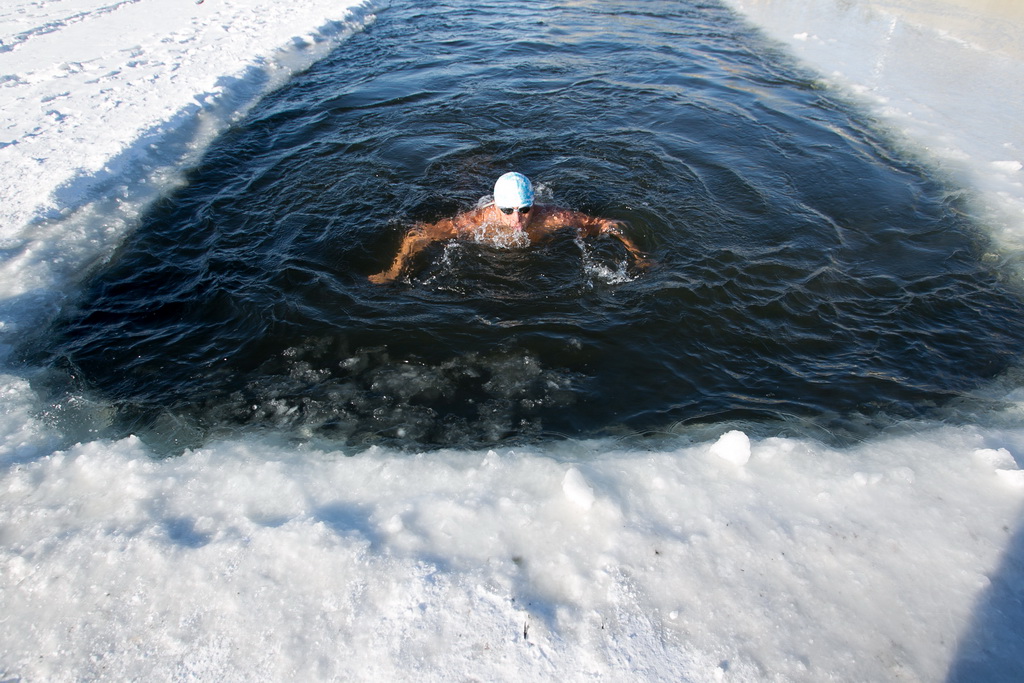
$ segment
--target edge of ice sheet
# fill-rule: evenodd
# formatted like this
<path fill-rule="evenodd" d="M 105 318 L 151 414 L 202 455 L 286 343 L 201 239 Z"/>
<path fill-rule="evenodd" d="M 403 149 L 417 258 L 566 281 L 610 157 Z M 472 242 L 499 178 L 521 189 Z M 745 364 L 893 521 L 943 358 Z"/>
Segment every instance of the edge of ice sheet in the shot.
<path fill-rule="evenodd" d="M 612 442 L 564 443 L 543 451 L 438 452 L 417 457 L 374 450 L 357 457 L 240 441 L 211 445 L 180 458 L 155 461 L 136 438 L 80 445 L 0 472 L 0 561 L 3 571 L 0 673 L 31 679 L 108 678 L 437 680 L 482 679 L 586 680 L 635 676 L 649 680 L 942 679 L 977 594 L 991 584 L 1024 488 L 999 474 L 1019 471 L 1010 451 L 973 428 L 940 428 L 927 436 L 887 439 L 840 454 L 789 439 L 746 441 L 735 431 L 725 452 L 750 451 L 740 467 L 708 443 L 661 451 L 616 451 Z M 1004 443 L 1024 453 L 1020 435 Z"/>
<path fill-rule="evenodd" d="M 372 4 L 351 0 L 312 0 L 298 4 L 256 0 L 221 0 L 199 3 L 188 0 L 125 0 L 111 4 L 90 0 L 67 3 L 46 0 L 0 9 L 0 90 L 5 104 L 0 111 L 0 300 L 0 336 L 36 319 L 24 312 L 45 307 L 81 269 L 110 251 L 146 204 L 178 180 L 180 170 L 205 148 L 210 140 L 261 95 L 322 56 L 341 39 L 373 20 Z M 12 315 L 12 306 L 25 315 Z"/>
<path fill-rule="evenodd" d="M 832 83 L 856 96 L 885 123 L 896 138 L 909 141 L 908 152 L 924 156 L 929 164 L 962 187 L 979 191 L 973 202 L 982 221 L 988 225 L 998 246 L 1019 259 L 1024 248 L 1024 122 L 1019 112 L 1024 111 L 1024 6 L 1016 0 L 988 0 L 984 3 L 960 0 L 724 0 L 766 34 L 783 43 Z"/>

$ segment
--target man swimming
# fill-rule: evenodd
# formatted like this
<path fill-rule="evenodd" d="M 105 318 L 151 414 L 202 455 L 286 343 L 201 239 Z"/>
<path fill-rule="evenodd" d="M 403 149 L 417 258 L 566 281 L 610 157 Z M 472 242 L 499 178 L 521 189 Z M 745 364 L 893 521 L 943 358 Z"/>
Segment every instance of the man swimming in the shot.
<path fill-rule="evenodd" d="M 581 238 L 609 234 L 619 239 L 642 269 L 650 265 L 644 254 L 622 231 L 622 224 L 618 221 L 595 217 L 579 212 L 552 206 L 534 204 L 535 196 L 531 181 L 521 173 L 511 172 L 500 176 L 494 187 L 494 203 L 434 223 L 419 225 L 405 235 L 392 265 L 385 271 L 369 276 L 370 282 L 383 283 L 396 279 L 410 259 L 434 242 L 454 238 L 479 240 L 483 236 L 493 243 L 524 246 L 535 243 L 557 231 L 566 228 L 575 229 Z"/>

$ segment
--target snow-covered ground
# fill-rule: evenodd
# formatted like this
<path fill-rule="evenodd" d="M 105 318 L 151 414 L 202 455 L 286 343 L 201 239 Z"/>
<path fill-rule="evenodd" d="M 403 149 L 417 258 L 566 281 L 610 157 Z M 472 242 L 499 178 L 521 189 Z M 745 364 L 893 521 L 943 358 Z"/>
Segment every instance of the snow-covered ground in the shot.
<path fill-rule="evenodd" d="M 174 459 L 156 460 L 137 439 L 86 442 L 62 451 L 36 404 L 27 373 L 0 357 L 0 680 L 557 680 L 944 680 L 948 674 L 1019 681 L 1024 660 L 1024 571 L 1022 382 L 1008 379 L 989 393 L 1018 402 L 965 426 L 909 425 L 897 434 L 840 451 L 792 438 L 750 441 L 740 432 L 654 451 L 622 450 L 613 442 L 564 442 L 534 449 L 404 455 L 378 449 L 340 454 L 253 438 L 212 444 Z M 257 96 L 374 19 L 372 6 L 348 15 L 345 1 L 204 0 L 9 0 L 0 13 L 0 344 L 12 345 L 72 293 L 76 274 L 116 245 L 146 202 L 173 186 L 178 171 Z M 948 0 L 731 0 L 732 5 L 875 110 L 881 122 L 971 191 L 1009 254 L 1024 240 L 1021 108 L 1024 22 L 1015 2 Z"/>

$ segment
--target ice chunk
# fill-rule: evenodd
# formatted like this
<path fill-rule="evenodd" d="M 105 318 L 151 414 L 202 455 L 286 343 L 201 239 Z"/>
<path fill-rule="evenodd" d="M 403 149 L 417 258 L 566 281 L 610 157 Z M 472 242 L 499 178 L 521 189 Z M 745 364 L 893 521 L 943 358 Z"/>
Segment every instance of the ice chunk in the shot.
<path fill-rule="evenodd" d="M 975 459 L 994 468 L 999 469 L 1008 470 L 1017 469 L 1016 463 L 1011 453 L 1005 448 L 997 449 L 978 449 L 974 451 L 974 455 Z"/>
<path fill-rule="evenodd" d="M 572 467 L 566 472 L 562 482 L 562 490 L 567 499 L 582 509 L 588 509 L 593 505 L 595 498 L 594 491 L 577 468 Z"/>
<path fill-rule="evenodd" d="M 1015 488 L 1020 488 L 1024 489 L 1024 470 L 1016 469 L 997 469 L 996 474 L 1002 481 Z"/>
<path fill-rule="evenodd" d="M 916 480 L 916 474 L 913 469 L 906 467 L 897 467 L 890 470 L 888 474 L 890 479 L 897 482 L 908 484 L 914 484 Z"/>
<path fill-rule="evenodd" d="M 402 518 L 399 514 L 394 514 L 383 526 L 386 531 L 391 534 L 396 534 L 402 532 L 405 528 Z"/>
<path fill-rule="evenodd" d="M 751 448 L 749 438 L 744 432 L 738 430 L 734 430 L 726 433 L 721 436 L 716 443 L 711 446 L 710 452 L 714 455 L 733 463 L 737 465 L 745 465 L 749 460 L 751 453 Z"/>
<path fill-rule="evenodd" d="M 995 161 L 991 162 L 992 166 L 998 170 L 1007 173 L 1014 173 L 1021 170 L 1024 167 L 1020 161 L 1012 160 L 1004 160 L 1002 161 Z"/>

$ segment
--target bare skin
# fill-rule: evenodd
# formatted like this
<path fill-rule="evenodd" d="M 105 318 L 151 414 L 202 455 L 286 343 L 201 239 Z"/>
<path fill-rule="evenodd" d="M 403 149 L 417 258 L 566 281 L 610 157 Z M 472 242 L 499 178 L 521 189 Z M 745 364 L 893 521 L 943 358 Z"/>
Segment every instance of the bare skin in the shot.
<path fill-rule="evenodd" d="M 622 231 L 620 222 L 562 208 L 535 204 L 525 214 L 518 209 L 507 215 L 494 205 L 471 210 L 431 224 L 422 224 L 410 230 L 404 237 L 394 261 L 389 268 L 379 273 L 369 276 L 370 281 L 379 284 L 389 282 L 397 278 L 410 259 L 434 242 L 450 239 L 471 238 L 473 231 L 483 225 L 487 225 L 498 234 L 513 235 L 520 231 L 528 236 L 530 244 L 535 244 L 559 230 L 566 228 L 575 229 L 581 237 L 590 237 L 602 234 L 609 234 L 618 238 L 634 258 L 638 267 L 647 268 L 649 262 L 643 252 Z"/>

